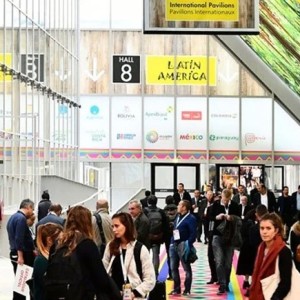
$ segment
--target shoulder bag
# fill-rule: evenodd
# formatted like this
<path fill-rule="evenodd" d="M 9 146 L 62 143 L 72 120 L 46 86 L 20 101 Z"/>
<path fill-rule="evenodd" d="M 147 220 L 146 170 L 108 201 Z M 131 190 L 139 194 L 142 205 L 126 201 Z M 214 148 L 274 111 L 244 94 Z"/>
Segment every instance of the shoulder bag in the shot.
<path fill-rule="evenodd" d="M 279 259 L 277 256 L 276 262 L 275 273 L 261 280 L 260 280 L 262 287 L 262 289 L 265 300 L 270 300 L 272 296 L 277 288 L 280 281 L 280 276 L 278 264 L 279 264 Z M 285 300 L 297 300 L 299 299 L 300 291 L 300 274 L 297 270 L 293 261 L 292 262 L 292 270 L 291 287 L 290 291 L 284 299 Z"/>

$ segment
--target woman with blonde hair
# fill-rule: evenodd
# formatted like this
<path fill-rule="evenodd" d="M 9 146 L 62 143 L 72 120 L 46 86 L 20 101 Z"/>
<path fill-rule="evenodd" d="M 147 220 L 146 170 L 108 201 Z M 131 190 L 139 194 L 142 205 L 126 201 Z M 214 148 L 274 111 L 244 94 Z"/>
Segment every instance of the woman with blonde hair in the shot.
<path fill-rule="evenodd" d="M 252 283 L 250 289 L 250 300 L 280 300 L 284 299 L 289 292 L 291 287 L 292 261 L 291 251 L 283 240 L 284 228 L 283 224 L 279 216 L 275 213 L 267 213 L 261 218 L 259 227 L 262 240 L 257 253 L 254 270 L 252 277 Z M 277 261 L 278 257 L 278 265 L 280 277 L 280 280 L 275 290 L 270 298 L 265 299 L 266 290 L 263 287 L 261 281 L 262 280 L 274 274 Z"/>
<path fill-rule="evenodd" d="M 146 246 L 142 245 L 139 258 L 140 262 L 142 277 L 138 272 L 137 267 L 137 263 L 135 259 L 134 250 L 136 243 L 136 233 L 133 221 L 131 215 L 123 212 L 112 215 L 114 238 L 106 247 L 103 259 L 104 266 L 115 282 L 122 294 L 128 295 L 128 299 L 145 299 L 147 295 L 154 287 L 156 279 L 153 265 L 151 261 L 149 252 Z"/>
<path fill-rule="evenodd" d="M 36 300 L 44 300 L 44 285 L 43 281 L 44 273 L 46 272 L 48 263 L 49 253 L 51 247 L 55 242 L 64 228 L 60 225 L 52 223 L 45 223 L 47 224 L 40 225 L 38 229 L 36 241 L 39 253 L 35 259 L 33 268 L 33 276 L 34 298 Z"/>

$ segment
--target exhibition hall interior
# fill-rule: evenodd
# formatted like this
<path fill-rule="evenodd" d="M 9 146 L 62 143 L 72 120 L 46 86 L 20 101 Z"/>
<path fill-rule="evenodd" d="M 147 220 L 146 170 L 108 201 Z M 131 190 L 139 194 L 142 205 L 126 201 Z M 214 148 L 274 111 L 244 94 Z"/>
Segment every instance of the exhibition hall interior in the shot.
<path fill-rule="evenodd" d="M 37 208 L 43 191 L 48 191 L 52 202 L 61 204 L 65 215 L 70 207 L 80 204 L 95 212 L 97 199 L 108 200 L 110 216 L 119 211 L 127 211 L 130 200 L 144 198 L 146 190 L 157 197 L 157 206 L 164 209 L 166 196 L 175 194 L 180 182 L 193 199 L 195 189 L 206 195 L 208 185 L 216 196 L 229 186 L 236 192 L 241 184 L 248 194 L 262 182 L 278 199 L 282 194 L 283 187 L 288 186 L 290 195 L 297 191 L 300 181 L 300 99 L 300 40 L 300 2 L 296 0 L 229 0 L 223 1 L 141 0 L 0 0 L 0 250 L 0 300 L 12 299 L 14 280 L 13 268 L 9 258 L 9 245 L 6 227 L 8 219 L 17 211 L 22 200 L 30 198 Z M 244 277 L 236 274 L 239 251 L 234 252 L 229 289 L 226 294 L 216 295 L 218 289 L 215 284 L 207 285 L 210 275 L 204 232 L 201 242 L 195 241 L 198 260 L 192 264 L 193 282 L 189 299 L 246 299 L 243 285 Z M 166 282 L 167 293 L 172 290 L 172 281 L 167 280 L 168 266 L 165 246 L 160 247 L 159 280 Z M 177 299 L 187 299 L 186 295 L 175 295 Z M 184 270 L 180 267 L 180 276 L 184 278 Z M 167 299 L 176 298 L 167 294 Z"/>

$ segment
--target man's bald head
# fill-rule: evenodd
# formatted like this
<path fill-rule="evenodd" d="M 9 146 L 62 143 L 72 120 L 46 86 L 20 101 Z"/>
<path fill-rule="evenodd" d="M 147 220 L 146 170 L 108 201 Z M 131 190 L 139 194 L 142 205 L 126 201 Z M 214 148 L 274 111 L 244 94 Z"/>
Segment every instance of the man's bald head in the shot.
<path fill-rule="evenodd" d="M 105 199 L 99 199 L 96 204 L 96 208 L 97 210 L 102 209 L 103 209 L 103 208 L 108 210 L 109 208 L 108 201 Z"/>

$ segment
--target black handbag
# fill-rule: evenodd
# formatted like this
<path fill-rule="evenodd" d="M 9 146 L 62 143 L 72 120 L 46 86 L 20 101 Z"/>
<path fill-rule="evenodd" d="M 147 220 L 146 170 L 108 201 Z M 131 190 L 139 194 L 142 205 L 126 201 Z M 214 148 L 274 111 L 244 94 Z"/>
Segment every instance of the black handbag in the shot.
<path fill-rule="evenodd" d="M 193 245 L 190 250 L 190 252 L 188 256 L 188 262 L 190 263 L 194 263 L 198 258 L 197 253 L 195 252 L 197 252 L 195 247 Z"/>
<path fill-rule="evenodd" d="M 221 234 L 224 234 L 227 224 L 227 222 L 228 221 L 224 220 L 217 226 L 216 230 Z"/>
<path fill-rule="evenodd" d="M 97 296 L 97 300 L 122 300 L 121 292 L 120 291 L 117 285 L 114 280 L 114 279 L 109 276 L 108 275 L 109 281 L 109 293 L 100 292 Z"/>

